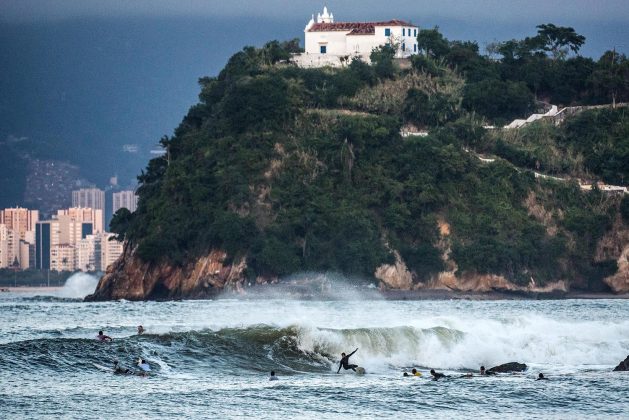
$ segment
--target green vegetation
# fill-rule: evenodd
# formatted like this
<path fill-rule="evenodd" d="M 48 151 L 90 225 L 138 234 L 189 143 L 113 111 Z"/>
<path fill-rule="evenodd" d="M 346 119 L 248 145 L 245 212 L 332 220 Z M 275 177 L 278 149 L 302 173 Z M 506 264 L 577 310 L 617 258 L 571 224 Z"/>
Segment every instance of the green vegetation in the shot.
<path fill-rule="evenodd" d="M 629 178 L 629 111 L 622 108 L 616 110 L 606 109 L 594 110 L 582 113 L 570 118 L 560 128 L 549 122 L 538 122 L 516 130 L 501 131 L 491 135 L 482 147 L 483 152 L 492 153 L 503 158 L 520 167 L 527 168 L 555 175 L 565 175 L 586 180 L 601 180 L 612 185 L 624 185 Z"/>
<path fill-rule="evenodd" d="M 200 102 L 192 107 L 172 137 L 160 140 L 167 155 L 152 160 L 139 177 L 140 204 L 136 213 L 117 212 L 110 229 L 137 247 L 137 255 L 145 261 L 183 264 L 217 247 L 226 251 L 231 258 L 246 257 L 250 275 L 280 276 L 303 270 L 335 271 L 370 279 L 378 265 L 393 262 L 396 249 L 419 282 L 455 263 L 458 273 L 500 273 L 519 284 L 572 278 L 578 287 L 601 288 L 601 279 L 610 272 L 611 263 L 593 261 L 597 241 L 611 228 L 614 215 L 621 206 L 620 197 L 582 192 L 576 184 L 539 181 L 530 173 L 512 165 L 562 172 L 571 170 L 578 158 L 561 158 L 564 154 L 580 156 L 581 169 L 615 179 L 627 171 L 626 151 L 615 148 L 626 139 L 627 121 L 621 110 L 586 114 L 560 128 L 535 125 L 512 137 L 486 134 L 478 114 L 488 118 L 506 118 L 530 108 L 533 93 L 527 81 L 500 77 L 504 66 L 512 66 L 512 58 L 497 62 L 479 55 L 477 44 L 447 41 L 436 29 L 419 32 L 420 45 L 425 54 L 412 59 L 411 69 L 399 70 L 389 46 L 372 52 L 372 66 L 357 60 L 342 68 L 301 69 L 285 61 L 296 44 L 272 42 L 259 49 L 248 47 L 233 56 L 218 77 L 201 79 Z M 564 48 L 577 52 L 583 40 L 575 34 L 544 25 L 533 56 L 541 62 L 565 60 Z M 400 137 L 400 128 L 409 124 L 430 129 L 428 137 Z M 489 151 L 505 158 L 490 165 L 479 160 L 473 151 Z M 495 109 L 486 93 L 507 95 L 505 108 Z M 438 223 L 448 224 L 449 234 L 441 236 Z M 623 215 L 627 212 L 626 200 L 622 200 Z"/>
<path fill-rule="evenodd" d="M 492 44 L 487 47 L 488 55 L 479 54 L 478 43 L 466 41 L 448 41 L 436 28 L 419 30 L 418 45 L 424 54 L 413 61 L 433 74 L 440 65 L 456 69 L 464 76 L 467 83 L 463 99 L 463 107 L 470 112 L 474 112 L 499 125 L 515 118 L 527 116 L 535 109 L 534 99 L 559 105 L 588 104 L 602 104 L 629 100 L 629 61 L 625 56 L 614 51 L 606 51 L 598 61 L 576 55 L 585 41 L 584 37 L 576 33 L 573 28 L 556 26 L 552 24 L 538 25 L 537 35 L 520 40 L 512 40 Z"/>

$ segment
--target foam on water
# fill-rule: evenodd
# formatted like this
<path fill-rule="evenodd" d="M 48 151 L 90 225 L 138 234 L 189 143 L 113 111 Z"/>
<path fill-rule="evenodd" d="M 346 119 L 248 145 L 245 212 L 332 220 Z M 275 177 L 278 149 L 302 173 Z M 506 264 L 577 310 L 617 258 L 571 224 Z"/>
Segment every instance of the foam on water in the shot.
<path fill-rule="evenodd" d="M 491 366 L 510 361 L 520 361 L 528 364 L 551 366 L 558 371 L 576 371 L 602 365 L 613 366 L 629 349 L 629 321 L 614 323 L 594 321 L 574 322 L 558 321 L 538 316 L 524 316 L 508 322 L 485 319 L 468 320 L 455 317 L 422 320 L 421 324 L 433 326 L 426 328 L 411 326 L 388 328 L 365 328 L 349 330 L 341 330 L 310 328 L 301 328 L 298 339 L 300 350 L 336 355 L 343 351 L 360 348 L 353 361 L 372 370 L 383 371 L 392 367 L 407 367 L 418 366 L 457 370 L 462 369 L 477 370 L 480 365 Z"/>

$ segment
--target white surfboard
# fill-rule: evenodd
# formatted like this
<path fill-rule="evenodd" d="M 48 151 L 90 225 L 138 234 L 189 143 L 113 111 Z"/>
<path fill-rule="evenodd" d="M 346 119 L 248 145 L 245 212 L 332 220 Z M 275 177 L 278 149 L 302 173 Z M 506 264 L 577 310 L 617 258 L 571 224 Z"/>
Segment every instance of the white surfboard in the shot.
<path fill-rule="evenodd" d="M 362 367 L 357 367 L 356 370 L 356 374 L 360 375 L 364 375 L 366 372 L 364 368 Z"/>

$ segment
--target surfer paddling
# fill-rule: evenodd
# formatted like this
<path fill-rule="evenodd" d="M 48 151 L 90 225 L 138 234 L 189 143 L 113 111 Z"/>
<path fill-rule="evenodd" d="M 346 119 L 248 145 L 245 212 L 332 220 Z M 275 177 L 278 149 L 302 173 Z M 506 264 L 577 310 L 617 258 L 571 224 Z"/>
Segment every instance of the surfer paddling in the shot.
<path fill-rule="evenodd" d="M 343 352 L 341 355 L 342 357 L 339 363 L 339 367 L 337 371 L 337 375 L 340 371 L 342 367 L 346 370 L 352 369 L 355 373 L 358 366 L 358 365 L 353 364 L 349 365 L 349 359 L 358 349 L 357 347 L 357 349 L 348 355 L 347 354 Z"/>
<path fill-rule="evenodd" d="M 104 334 L 102 330 L 100 330 L 96 338 L 98 341 L 103 342 L 109 342 L 114 340 L 110 337 Z"/>

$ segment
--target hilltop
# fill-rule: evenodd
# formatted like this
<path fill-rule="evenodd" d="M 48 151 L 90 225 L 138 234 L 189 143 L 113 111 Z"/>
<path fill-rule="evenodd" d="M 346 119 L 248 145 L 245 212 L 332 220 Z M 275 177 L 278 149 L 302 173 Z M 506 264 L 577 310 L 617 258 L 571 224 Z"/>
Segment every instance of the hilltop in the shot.
<path fill-rule="evenodd" d="M 581 190 L 578 179 L 622 183 L 627 177 L 629 115 L 624 108 L 586 111 L 558 126 L 542 121 L 517 131 L 487 130 L 483 126 L 501 124 L 534 111 L 542 98 L 561 104 L 587 104 L 627 100 L 626 73 L 618 73 L 625 84 L 599 84 L 609 59 L 617 65 L 611 72 L 627 72 L 627 59 L 606 53 L 599 62 L 567 54 L 578 51 L 582 38 L 543 42 L 544 27 L 536 37 L 499 44 L 500 60 L 480 55 L 476 43 L 445 40 L 437 30 L 421 30 L 418 39 L 424 53 L 401 65 L 393 59 L 393 49 L 386 46 L 373 51 L 370 65 L 356 59 L 343 68 L 304 69 L 291 64 L 291 54 L 299 52 L 298 42 L 270 42 L 260 49 L 248 47 L 234 55 L 217 77 L 201 78 L 200 102 L 192 107 L 172 136 L 160 140 L 167 154 L 151 161 L 139 177 L 140 206 L 133 215 L 123 210 L 115 215 L 110 229 L 126 242 L 124 256 L 108 270 L 91 299 L 149 299 L 206 297 L 222 290 L 280 281 L 285 276 L 302 272 L 338 272 L 362 283 L 378 282 L 383 288 L 402 289 L 435 288 L 477 291 L 500 290 L 535 291 L 564 290 L 627 291 L 626 273 L 617 271 L 629 243 L 629 199 L 623 195 Z M 530 81 L 531 71 L 520 71 L 525 65 L 538 66 L 540 77 Z M 536 176 L 533 171 L 562 176 L 567 182 Z M 573 79 L 553 77 L 572 68 Z"/>

